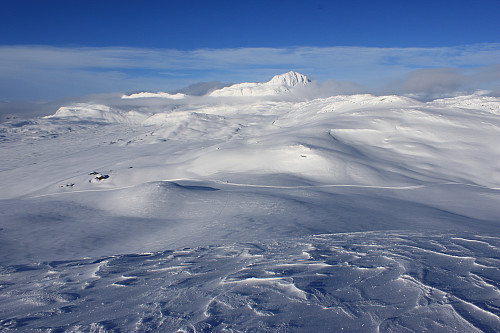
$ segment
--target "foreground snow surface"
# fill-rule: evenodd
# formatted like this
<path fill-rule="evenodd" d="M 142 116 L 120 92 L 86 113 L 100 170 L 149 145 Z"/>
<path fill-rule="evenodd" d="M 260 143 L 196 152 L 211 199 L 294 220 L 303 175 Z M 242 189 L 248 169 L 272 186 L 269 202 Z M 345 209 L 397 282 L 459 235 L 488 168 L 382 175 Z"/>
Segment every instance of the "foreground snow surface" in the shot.
<path fill-rule="evenodd" d="M 172 250 L 150 253 L 117 255 L 91 259 L 56 261 L 5 267 L 1 273 L 11 281 L 3 286 L 1 311 L 4 319 L 1 323 L 4 329 L 31 329 L 63 331 L 181 331 L 185 332 L 236 331 L 302 331 L 306 332 L 341 331 L 369 331 L 402 332 L 410 331 L 465 332 L 500 331 L 498 312 L 500 305 L 499 277 L 500 238 L 471 235 L 461 237 L 449 234 L 429 235 L 420 233 L 366 232 L 313 236 L 278 241 L 254 242 Z"/>
<path fill-rule="evenodd" d="M 302 101 L 224 97 L 186 97 L 180 100 L 142 98 L 120 99 L 110 104 L 80 103 L 62 107 L 51 117 L 10 121 L 0 126 L 0 251 L 0 328 L 4 331 L 103 332 L 155 331 L 176 332 L 248 331 L 281 332 L 361 331 L 408 332 L 495 332 L 500 330 L 500 145 L 499 98 L 475 95 L 424 103 L 398 96 L 352 95 Z"/>

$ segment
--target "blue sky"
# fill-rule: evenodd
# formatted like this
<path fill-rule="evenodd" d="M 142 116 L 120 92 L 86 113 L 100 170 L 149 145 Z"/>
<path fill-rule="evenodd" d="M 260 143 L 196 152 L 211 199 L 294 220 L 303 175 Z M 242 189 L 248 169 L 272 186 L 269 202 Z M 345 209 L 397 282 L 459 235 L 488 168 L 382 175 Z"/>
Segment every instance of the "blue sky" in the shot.
<path fill-rule="evenodd" d="M 500 79 L 500 0 L 454 1 L 192 1 L 50 1 L 7 0 L 2 2 L 0 23 L 0 101 L 21 100 L 55 99 L 94 93 L 146 90 L 171 91 L 196 82 L 215 80 L 225 82 L 264 81 L 287 70 L 295 70 L 321 81 L 353 82 L 371 91 L 395 90 L 404 93 L 460 89 L 485 89 L 498 90 Z"/>

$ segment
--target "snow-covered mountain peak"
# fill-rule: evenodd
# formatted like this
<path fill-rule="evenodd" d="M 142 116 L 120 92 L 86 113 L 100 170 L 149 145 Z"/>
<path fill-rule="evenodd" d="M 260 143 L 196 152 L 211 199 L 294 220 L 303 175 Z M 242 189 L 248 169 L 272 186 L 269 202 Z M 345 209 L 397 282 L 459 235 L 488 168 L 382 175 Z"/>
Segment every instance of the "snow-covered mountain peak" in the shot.
<path fill-rule="evenodd" d="M 241 83 L 213 91 L 210 95 L 211 96 L 271 96 L 289 92 L 295 88 L 301 86 L 305 86 L 312 81 L 304 75 L 290 70 L 290 72 L 274 76 L 270 81 L 262 83 Z"/>
<path fill-rule="evenodd" d="M 290 71 L 290 72 L 279 75 L 274 76 L 268 83 L 268 84 L 273 85 L 293 87 L 300 85 L 306 85 L 312 81 L 306 76 L 302 74 L 292 71 Z"/>

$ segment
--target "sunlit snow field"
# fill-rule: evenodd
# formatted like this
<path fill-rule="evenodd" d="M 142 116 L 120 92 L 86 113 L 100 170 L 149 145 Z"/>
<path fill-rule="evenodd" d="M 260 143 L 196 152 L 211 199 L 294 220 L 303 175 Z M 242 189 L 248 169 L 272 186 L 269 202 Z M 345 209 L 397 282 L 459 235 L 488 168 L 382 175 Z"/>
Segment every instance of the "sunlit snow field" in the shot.
<path fill-rule="evenodd" d="M 309 82 L 294 72 L 275 77 L 268 83 L 234 85 L 200 97 L 162 93 L 143 93 L 109 99 L 109 103 L 78 103 L 61 107 L 54 115 L 42 118 L 12 119 L 0 125 L 0 329 L 9 331 L 96 332 L 195 332 L 230 331 L 301 332 L 346 331 L 369 332 L 500 332 L 500 99 L 479 94 L 424 102 L 398 96 L 349 95 L 320 98 L 293 98 L 293 92 Z"/>

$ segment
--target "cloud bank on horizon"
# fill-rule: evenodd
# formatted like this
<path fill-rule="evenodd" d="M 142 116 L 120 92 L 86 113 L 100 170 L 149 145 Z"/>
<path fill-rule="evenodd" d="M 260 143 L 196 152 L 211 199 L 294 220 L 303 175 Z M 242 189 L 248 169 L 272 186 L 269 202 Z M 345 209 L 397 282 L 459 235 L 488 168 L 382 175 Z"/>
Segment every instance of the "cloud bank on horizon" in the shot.
<path fill-rule="evenodd" d="M 274 75 L 293 70 L 305 74 L 321 83 L 323 89 L 329 89 L 333 93 L 350 93 L 359 92 L 434 95 L 451 93 L 455 91 L 490 90 L 496 94 L 500 93 L 500 43 L 484 43 L 463 46 L 420 48 L 334 47 L 231 48 L 184 50 L 129 47 L 65 47 L 43 46 L 0 46 L 0 100 L 9 101 L 55 99 L 99 93 L 145 91 L 175 91 L 185 86 L 199 82 L 216 81 L 237 83 L 242 82 L 265 82 Z"/>

